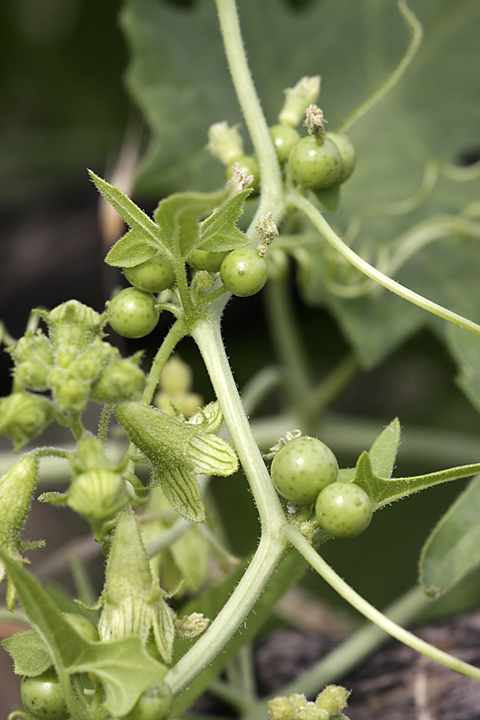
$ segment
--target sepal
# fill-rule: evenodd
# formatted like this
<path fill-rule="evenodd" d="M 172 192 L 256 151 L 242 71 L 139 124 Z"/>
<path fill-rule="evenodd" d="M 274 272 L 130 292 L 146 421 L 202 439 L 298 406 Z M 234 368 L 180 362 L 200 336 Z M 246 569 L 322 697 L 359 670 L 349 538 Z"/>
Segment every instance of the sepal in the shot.
<path fill-rule="evenodd" d="M 24 391 L 18 391 L 0 400 L 0 433 L 5 435 L 14 441 L 14 447 L 15 453 L 26 444 L 40 434 L 54 421 L 55 412 L 51 402 L 45 397 Z"/>

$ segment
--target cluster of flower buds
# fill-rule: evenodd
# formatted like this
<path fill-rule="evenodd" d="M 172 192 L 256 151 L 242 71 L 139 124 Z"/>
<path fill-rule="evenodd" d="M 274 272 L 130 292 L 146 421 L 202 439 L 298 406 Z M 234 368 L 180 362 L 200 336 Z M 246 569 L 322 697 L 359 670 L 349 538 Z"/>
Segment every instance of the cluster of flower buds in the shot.
<path fill-rule="evenodd" d="M 143 390 L 146 382 L 145 375 L 138 365 L 141 354 L 122 360 L 118 350 L 104 340 L 102 331 L 106 318 L 78 301 L 72 300 L 61 305 L 50 311 L 37 311 L 47 324 L 48 332 L 29 330 L 10 351 L 15 365 L 13 370 L 14 392 L 9 396 L 0 400 L 0 432 L 13 440 L 17 450 L 41 433 L 57 416 L 64 423 L 71 416 L 79 416 L 84 410 L 89 400 L 112 404 L 138 398 Z"/>
<path fill-rule="evenodd" d="M 272 699 L 268 704 L 269 712 L 271 720 L 349 720 L 342 712 L 346 705 L 350 692 L 341 686 L 331 685 L 325 688 L 317 697 L 315 701 L 307 701 L 305 695 L 301 694 L 293 694 L 287 697 L 281 696 Z"/>

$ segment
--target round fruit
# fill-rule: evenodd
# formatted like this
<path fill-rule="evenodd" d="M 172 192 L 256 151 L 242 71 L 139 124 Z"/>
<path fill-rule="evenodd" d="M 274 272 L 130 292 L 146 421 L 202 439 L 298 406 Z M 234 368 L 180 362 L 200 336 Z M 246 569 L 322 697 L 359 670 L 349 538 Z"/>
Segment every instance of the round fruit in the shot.
<path fill-rule="evenodd" d="M 70 716 L 60 688 L 60 683 L 57 675 L 53 668 L 50 668 L 40 675 L 35 677 L 24 677 L 21 682 L 20 689 L 21 700 L 25 708 L 32 716 L 38 720 L 65 720 Z"/>
<path fill-rule="evenodd" d="M 134 707 L 122 720 L 164 720 L 170 713 L 172 702 L 172 694 L 169 686 L 165 682 L 161 682 L 160 684 L 149 689 L 143 693 Z"/>
<path fill-rule="evenodd" d="M 250 248 L 234 250 L 228 254 L 223 261 L 220 268 L 220 277 L 226 288 L 235 295 L 241 297 L 247 297 L 255 294 L 261 290 L 265 284 L 267 279 L 267 267 L 265 259 L 258 254 L 258 252 Z"/>
<path fill-rule="evenodd" d="M 342 170 L 337 181 L 338 184 L 344 183 L 351 175 L 355 167 L 356 157 L 354 148 L 347 136 L 328 132 L 326 137 L 333 142 L 337 148 L 340 154 L 342 163 Z"/>
<path fill-rule="evenodd" d="M 274 457 L 271 467 L 271 474 L 273 482 L 278 492 L 288 500 L 304 506 L 313 503 L 321 491 L 330 484 L 335 482 L 338 476 L 338 464 L 335 456 L 328 446 L 318 439 L 305 436 L 294 439 L 283 445 Z"/>
<path fill-rule="evenodd" d="M 175 275 L 172 263 L 167 256 L 158 252 L 153 257 L 140 264 L 133 267 L 123 268 L 123 272 L 129 283 L 136 288 L 147 293 L 158 293 L 170 287 L 175 282 Z"/>
<path fill-rule="evenodd" d="M 244 155 L 235 158 L 227 167 L 226 178 L 230 179 L 232 175 L 233 167 L 238 162 L 240 172 L 246 175 L 246 176 L 253 175 L 254 181 L 252 186 L 254 190 L 258 191 L 260 183 L 260 174 L 258 161 L 255 156 L 248 155 Z"/>
<path fill-rule="evenodd" d="M 341 538 L 349 538 L 354 537 L 364 531 L 370 523 L 373 512 L 372 502 L 366 492 L 359 486 L 353 483 L 336 482 L 324 488 L 317 498 L 315 511 L 317 519 L 323 529 L 334 537 Z"/>
<path fill-rule="evenodd" d="M 277 124 L 269 128 L 270 132 L 279 162 L 282 164 L 286 163 L 289 157 L 291 151 L 296 144 L 300 141 L 301 137 L 297 130 L 289 125 L 281 124 Z"/>
<path fill-rule="evenodd" d="M 230 250 L 224 251 L 207 251 L 196 249 L 188 256 L 187 261 L 188 263 L 193 269 L 206 271 L 214 273 L 219 271 L 223 259 L 229 254 Z"/>
<path fill-rule="evenodd" d="M 289 162 L 294 180 L 301 185 L 307 188 L 317 189 L 330 186 L 338 181 L 342 171 L 341 155 L 335 144 L 326 137 L 324 144 L 319 144 L 315 137 L 309 135 L 298 142 L 290 153 Z"/>
<path fill-rule="evenodd" d="M 160 314 L 155 305 L 155 299 L 153 295 L 131 287 L 121 291 L 110 300 L 107 307 L 108 321 L 110 325 L 119 335 L 130 338 L 140 338 L 145 336 L 154 330 L 158 322 Z"/>

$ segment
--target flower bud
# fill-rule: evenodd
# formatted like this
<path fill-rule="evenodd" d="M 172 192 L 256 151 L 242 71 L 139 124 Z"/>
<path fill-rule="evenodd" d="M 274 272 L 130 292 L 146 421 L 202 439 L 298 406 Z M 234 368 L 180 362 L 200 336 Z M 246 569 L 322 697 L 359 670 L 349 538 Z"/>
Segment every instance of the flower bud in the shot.
<path fill-rule="evenodd" d="M 40 330 L 35 333 L 32 331 L 28 331 L 25 336 L 21 338 L 13 349 L 9 351 L 14 359 L 16 366 L 14 372 L 15 380 L 22 386 L 31 390 L 44 391 L 47 387 L 47 380 L 50 369 L 53 364 L 54 360 L 53 350 L 47 337 Z"/>
<path fill-rule="evenodd" d="M 320 88 L 320 76 L 314 76 L 312 77 L 303 77 L 293 88 L 289 88 L 284 91 L 286 96 L 283 107 L 279 115 L 279 122 L 293 127 L 297 126 L 303 117 L 308 106 L 315 102 L 319 94 Z"/>
<path fill-rule="evenodd" d="M 98 626 L 99 636 L 105 643 L 131 636 L 138 636 L 146 646 L 151 630 L 158 650 L 165 663 L 170 661 L 175 634 L 175 613 L 167 604 L 163 598 L 163 594 L 151 572 L 148 558 L 135 515 L 132 511 L 125 511 L 120 515 L 113 538 L 107 564 L 105 585 L 102 596 L 103 609 Z"/>
<path fill-rule="evenodd" d="M 126 401 L 138 398 L 146 385 L 146 379 L 143 372 L 136 363 L 128 359 L 121 359 L 109 365 L 102 370 L 98 378 L 92 386 L 92 399 L 103 403 L 115 404 Z"/>
<path fill-rule="evenodd" d="M 178 355 L 173 355 L 166 364 L 160 376 L 159 385 L 162 390 L 169 394 L 184 393 L 189 391 L 192 385 L 192 372 L 190 366 L 182 360 Z"/>
<path fill-rule="evenodd" d="M 73 375 L 70 370 L 64 370 L 57 369 L 50 374 L 49 383 L 54 393 L 54 400 L 57 407 L 61 412 L 83 412 L 89 399 L 90 391 L 90 382 L 78 379 Z"/>
<path fill-rule="evenodd" d="M 67 504 L 77 513 L 89 521 L 97 535 L 101 535 L 101 530 L 104 523 L 112 518 L 124 507 L 128 504 L 128 494 L 123 478 L 116 472 L 106 469 L 90 470 L 75 477 L 72 482 L 67 494 Z"/>
<path fill-rule="evenodd" d="M 0 548 L 15 560 L 22 560 L 20 553 L 23 545 L 20 539 L 20 533 L 26 518 L 35 486 L 38 472 L 38 460 L 29 454 L 18 460 L 0 479 Z M 15 599 L 15 588 L 10 582 L 7 591 L 7 606 L 9 610 L 13 610 Z M 4 565 L 0 559 L 0 583 L 3 579 L 6 572 Z"/>
<path fill-rule="evenodd" d="M 268 709 L 271 720 L 296 720 L 295 706 L 294 706 L 289 697 L 279 696 L 268 702 Z"/>
<path fill-rule="evenodd" d="M 227 167 L 236 158 L 244 154 L 243 147 L 243 140 L 238 130 L 238 126 L 230 127 L 227 122 L 223 121 L 214 124 L 210 126 L 208 135 L 209 139 L 208 148 L 212 155 L 218 159 Z"/>
<path fill-rule="evenodd" d="M 0 400 L 0 433 L 5 435 L 14 441 L 14 448 L 17 452 L 22 446 L 40 434 L 54 419 L 54 409 L 49 400 L 44 397 L 26 392 L 16 392 Z"/>
<path fill-rule="evenodd" d="M 77 475 L 87 471 L 108 468 L 108 463 L 105 456 L 103 443 L 95 436 L 88 434 L 78 443 L 77 452 L 77 456 L 72 462 L 72 466 Z"/>
<path fill-rule="evenodd" d="M 346 707 L 350 691 L 341 686 L 331 685 L 326 687 L 317 697 L 315 703 L 318 708 L 326 710 L 331 715 L 339 713 Z"/>
<path fill-rule="evenodd" d="M 105 323 L 105 319 L 89 307 L 75 300 L 71 300 L 56 307 L 51 312 L 37 311 L 48 324 L 50 338 L 53 348 L 58 352 L 72 350 L 77 354 L 83 351 L 95 338 L 99 336 Z"/>

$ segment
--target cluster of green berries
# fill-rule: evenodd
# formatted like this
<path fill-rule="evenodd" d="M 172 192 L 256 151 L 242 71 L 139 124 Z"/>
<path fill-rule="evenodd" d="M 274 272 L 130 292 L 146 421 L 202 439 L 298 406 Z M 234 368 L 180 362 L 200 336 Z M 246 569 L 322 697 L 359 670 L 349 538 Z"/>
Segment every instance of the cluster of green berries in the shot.
<path fill-rule="evenodd" d="M 117 293 L 107 304 L 108 321 L 113 330 L 123 337 L 132 338 L 141 338 L 151 333 L 158 324 L 160 313 L 154 293 L 158 293 L 172 286 L 175 280 L 173 266 L 169 258 L 158 252 L 154 257 L 136 266 L 123 269 L 124 275 L 132 286 Z M 235 250 L 220 252 L 195 249 L 187 259 L 188 264 L 195 270 L 213 273 L 219 272 L 222 281 L 227 290 L 240 297 L 247 297 L 255 294 L 263 288 L 267 279 L 267 267 L 265 259 L 253 248 L 240 248 Z"/>
<path fill-rule="evenodd" d="M 372 502 L 367 494 L 360 486 L 353 483 L 339 481 L 338 463 L 331 449 L 317 438 L 301 436 L 284 443 L 274 457 L 271 467 L 272 480 L 279 494 L 289 501 L 303 506 L 315 503 L 315 515 L 320 527 L 334 537 L 341 538 L 351 538 L 363 532 L 369 526 L 373 513 Z"/>

